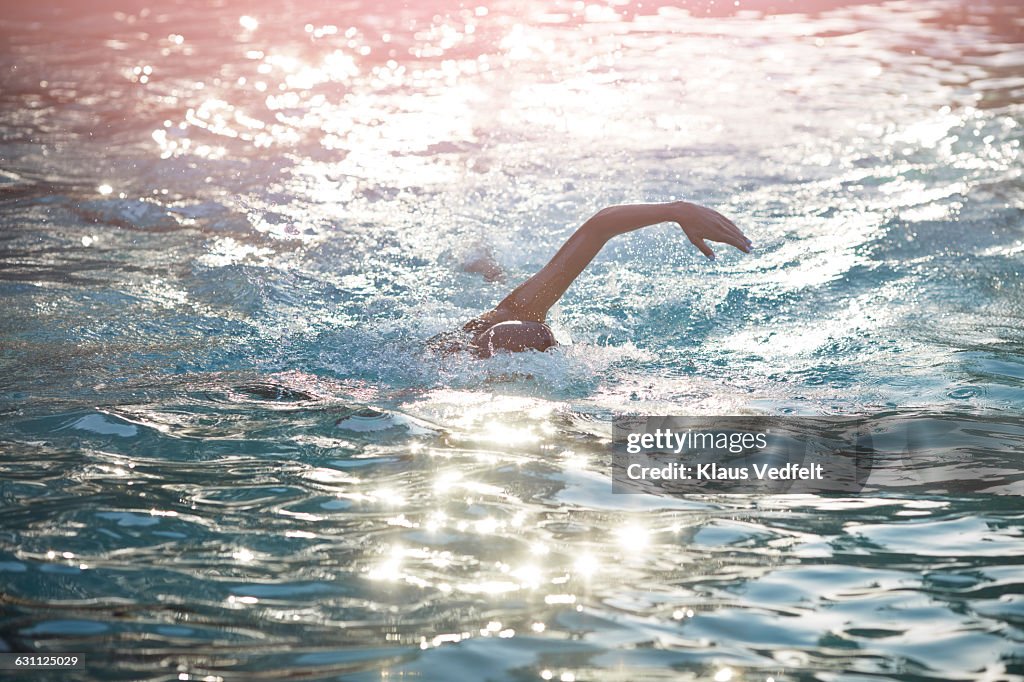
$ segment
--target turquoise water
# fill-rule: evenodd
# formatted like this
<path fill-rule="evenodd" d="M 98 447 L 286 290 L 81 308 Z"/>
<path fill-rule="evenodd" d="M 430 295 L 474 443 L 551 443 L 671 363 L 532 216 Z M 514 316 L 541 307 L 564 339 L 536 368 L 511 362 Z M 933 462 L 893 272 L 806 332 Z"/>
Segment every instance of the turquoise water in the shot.
<path fill-rule="evenodd" d="M 88 652 L 88 669 L 51 679 L 648 680 L 1020 679 L 1024 674 L 1024 505 L 1008 495 L 662 497 L 611 494 L 608 442 L 611 414 L 799 414 L 941 418 L 960 434 L 949 454 L 1013 462 L 1024 453 L 1024 212 L 1021 147 L 1024 118 L 1024 13 L 1016 4 L 928 1 L 857 4 L 696 4 L 684 9 L 613 3 L 319 3 L 121 5 L 111 2 L 6 9 L 0 21 L 0 454 L 0 650 Z M 430 355 L 422 341 L 489 308 L 546 260 L 579 223 L 608 203 L 682 199 L 708 204 L 733 218 L 756 243 L 752 256 L 724 250 L 711 265 L 668 224 L 617 238 L 582 276 L 551 316 L 563 344 L 552 352 L 481 360 Z M 497 268 L 505 281 L 489 281 L 476 270 Z"/>

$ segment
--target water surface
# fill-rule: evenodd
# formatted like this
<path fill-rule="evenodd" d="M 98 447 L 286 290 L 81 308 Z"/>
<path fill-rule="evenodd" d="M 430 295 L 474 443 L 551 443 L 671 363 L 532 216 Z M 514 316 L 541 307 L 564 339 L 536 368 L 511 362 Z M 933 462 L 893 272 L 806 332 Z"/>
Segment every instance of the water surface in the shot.
<path fill-rule="evenodd" d="M 1005 679 L 1024 675 L 1022 506 L 1018 497 L 932 495 L 873 497 L 671 497 L 611 495 L 607 441 L 612 413 L 849 415 L 941 419 L 960 434 L 949 453 L 1014 461 L 1024 450 L 1024 230 L 1020 149 L 1024 119 L 1024 13 L 1012 2 L 921 1 L 872 3 L 701 3 L 659 8 L 647 3 L 225 3 L 60 3 L 6 10 L 0 21 L 0 396 L 0 649 L 89 652 L 81 679 L 275 679 L 566 680 Z M 551 353 L 478 360 L 430 355 L 422 341 L 487 309 L 543 264 L 580 222 L 608 203 L 680 199 L 708 204 L 731 216 L 756 243 L 753 256 L 725 250 L 710 264 L 668 224 L 613 241 L 568 293 L 551 318 L 563 344 Z M 481 277 L 479 263 L 500 267 L 503 282 Z"/>

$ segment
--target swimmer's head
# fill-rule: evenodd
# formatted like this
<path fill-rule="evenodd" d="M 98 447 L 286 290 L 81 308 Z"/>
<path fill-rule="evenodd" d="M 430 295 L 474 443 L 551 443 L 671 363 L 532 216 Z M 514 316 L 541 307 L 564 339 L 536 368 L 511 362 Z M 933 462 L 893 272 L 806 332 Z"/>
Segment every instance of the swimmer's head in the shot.
<path fill-rule="evenodd" d="M 487 358 L 493 356 L 497 351 L 504 350 L 514 352 L 529 350 L 544 351 L 557 344 L 552 331 L 546 324 L 537 322 L 515 321 L 507 321 L 492 325 L 475 336 L 471 344 L 471 348 L 480 358 Z"/>

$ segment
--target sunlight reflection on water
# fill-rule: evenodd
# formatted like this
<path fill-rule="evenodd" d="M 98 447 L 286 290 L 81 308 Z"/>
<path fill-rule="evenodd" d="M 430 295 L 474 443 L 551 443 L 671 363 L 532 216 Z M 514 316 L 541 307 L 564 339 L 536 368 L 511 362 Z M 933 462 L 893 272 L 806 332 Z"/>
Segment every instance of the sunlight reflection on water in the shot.
<path fill-rule="evenodd" d="M 1021 10 L 1014 3 L 794 3 L 772 12 L 761 2 L 657 7 L 616 2 L 389 3 L 341 8 L 331 3 L 63 5 L 4 10 L 0 99 L 1 283 L 5 298 L 0 559 L 4 588 L 0 648 L 97 651 L 88 674 L 97 679 L 159 679 L 168 661 L 187 679 L 256 677 L 478 679 L 483 664 L 494 679 L 791 679 L 833 675 L 999 678 L 1020 673 L 1020 504 L 1002 498 L 789 496 L 732 498 L 611 495 L 607 471 L 611 413 L 939 414 L 979 440 L 973 456 L 1020 454 L 1020 429 L 972 419 L 977 413 L 1014 414 L 1024 406 L 1022 349 Z M 726 252 L 708 265 L 666 226 L 612 242 L 556 309 L 552 323 L 563 345 L 549 353 L 480 361 L 425 353 L 422 341 L 486 309 L 544 262 L 578 223 L 607 203 L 685 198 L 718 206 L 755 239 L 754 256 Z"/>

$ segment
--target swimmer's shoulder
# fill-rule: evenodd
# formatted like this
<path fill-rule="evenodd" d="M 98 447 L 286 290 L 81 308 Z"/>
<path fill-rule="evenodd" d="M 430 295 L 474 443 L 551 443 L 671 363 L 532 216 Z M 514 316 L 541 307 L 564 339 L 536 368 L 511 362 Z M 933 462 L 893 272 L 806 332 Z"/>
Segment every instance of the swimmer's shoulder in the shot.
<path fill-rule="evenodd" d="M 469 349 L 472 340 L 474 335 L 467 332 L 461 329 L 442 332 L 431 337 L 426 341 L 426 345 L 429 350 L 444 355 L 462 352 Z"/>
<path fill-rule="evenodd" d="M 450 354 L 470 350 L 474 339 L 495 323 L 488 320 L 487 313 L 472 319 L 460 328 L 442 332 L 428 339 L 426 343 L 427 347 L 436 352 L 443 354 Z"/>

